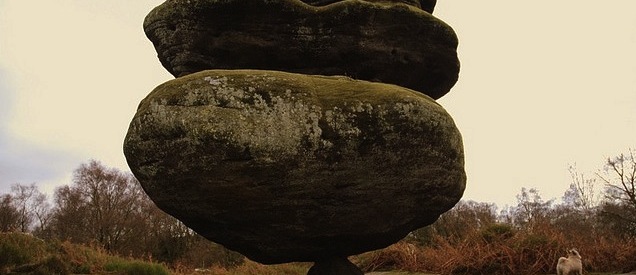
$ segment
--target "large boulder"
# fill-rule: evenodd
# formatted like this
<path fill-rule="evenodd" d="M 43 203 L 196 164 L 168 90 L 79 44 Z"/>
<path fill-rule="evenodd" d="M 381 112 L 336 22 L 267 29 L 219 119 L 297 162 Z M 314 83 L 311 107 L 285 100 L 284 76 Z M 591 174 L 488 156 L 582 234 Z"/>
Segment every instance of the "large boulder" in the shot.
<path fill-rule="evenodd" d="M 422 92 L 436 99 L 446 94 L 458 80 L 459 64 L 456 51 L 458 44 L 457 38 L 452 28 L 429 13 L 415 6 L 387 0 L 381 1 L 344 0 L 325 6 L 315 6 L 294 0 L 168 0 L 148 14 L 143 25 L 148 37 L 153 43 L 163 66 L 172 74 L 177 77 L 208 69 L 259 69 L 323 75 L 344 75 L 357 79 L 394 84 Z"/>
<path fill-rule="evenodd" d="M 387 246 L 406 236 L 410 231 L 432 223 L 459 200 L 465 187 L 462 139 L 452 119 L 442 107 L 429 97 L 399 86 L 355 80 L 345 77 L 312 76 L 272 71 L 244 70 L 209 70 L 171 80 L 159 86 L 142 101 L 131 123 L 124 144 L 124 151 L 130 168 L 156 205 L 205 237 L 263 263 L 278 263 L 294 261 L 317 261 L 323 263 L 314 269 L 317 274 L 327 274 L 318 270 L 349 269 L 342 261 L 326 259 L 351 255 Z"/>

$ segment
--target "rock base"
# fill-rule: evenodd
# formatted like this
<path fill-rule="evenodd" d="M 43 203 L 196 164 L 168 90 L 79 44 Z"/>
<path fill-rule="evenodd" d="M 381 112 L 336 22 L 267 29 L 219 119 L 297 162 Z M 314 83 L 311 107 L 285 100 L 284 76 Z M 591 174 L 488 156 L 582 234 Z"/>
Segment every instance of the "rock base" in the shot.
<path fill-rule="evenodd" d="M 331 258 L 326 260 L 316 261 L 315 263 L 309 270 L 307 274 L 310 275 L 365 275 L 357 266 L 352 263 L 346 258 Z"/>

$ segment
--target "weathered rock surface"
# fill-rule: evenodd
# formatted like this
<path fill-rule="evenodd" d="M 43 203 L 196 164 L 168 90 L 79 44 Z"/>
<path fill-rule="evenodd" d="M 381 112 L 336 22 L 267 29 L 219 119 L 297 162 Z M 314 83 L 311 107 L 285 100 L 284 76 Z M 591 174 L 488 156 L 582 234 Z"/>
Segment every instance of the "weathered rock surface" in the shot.
<path fill-rule="evenodd" d="M 160 85 L 141 102 L 124 141 L 124 150 L 129 166 L 148 194 L 158 206 L 207 238 L 263 263 L 277 263 L 293 261 L 311 261 L 355 254 L 387 246 L 401 239 L 409 232 L 433 222 L 460 199 L 465 186 L 462 139 L 452 119 L 433 99 L 414 91 L 393 85 L 354 80 L 344 77 L 311 76 L 271 71 L 245 70 L 211 70 L 185 76 Z M 316 269 L 329 269 L 328 264 Z"/>
<path fill-rule="evenodd" d="M 321 7 L 305 4 L 297 0 L 168 0 L 149 13 L 144 23 L 144 29 L 148 37 L 153 43 L 163 66 L 172 74 L 177 77 L 208 69 L 260 69 L 322 75 L 344 75 L 357 79 L 394 84 L 424 93 L 435 99 L 447 93 L 458 79 L 459 65 L 456 51 L 458 44 L 457 38 L 452 28 L 429 13 L 416 7 L 387 1 L 375 2 L 356 0 L 345 0 Z"/>

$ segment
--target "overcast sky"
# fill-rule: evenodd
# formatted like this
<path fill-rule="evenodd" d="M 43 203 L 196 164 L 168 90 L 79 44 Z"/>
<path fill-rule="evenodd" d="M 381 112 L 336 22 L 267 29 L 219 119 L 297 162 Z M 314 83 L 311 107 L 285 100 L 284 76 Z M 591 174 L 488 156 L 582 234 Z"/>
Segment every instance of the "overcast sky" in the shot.
<path fill-rule="evenodd" d="M 521 187 L 537 188 L 545 199 L 560 198 L 570 183 L 568 166 L 576 163 L 580 172 L 592 174 L 602 167 L 604 159 L 636 147 L 636 0 L 616 0 L 603 2 L 584 0 L 484 1 L 462 0 L 439 0 L 434 14 L 453 27 L 460 38 L 459 54 L 462 65 L 459 81 L 452 91 L 439 101 L 454 118 L 464 138 L 468 183 L 464 198 L 503 205 L 514 204 Z M 156 86 L 172 78 L 161 66 L 150 42 L 146 39 L 142 29 L 143 18 L 161 0 L 0 0 L 0 193 L 7 192 L 13 183 L 37 183 L 42 190 L 50 193 L 57 186 L 70 183 L 73 170 L 90 159 L 100 160 L 105 165 L 129 171 L 122 152 L 123 139 L 138 103 Z"/>

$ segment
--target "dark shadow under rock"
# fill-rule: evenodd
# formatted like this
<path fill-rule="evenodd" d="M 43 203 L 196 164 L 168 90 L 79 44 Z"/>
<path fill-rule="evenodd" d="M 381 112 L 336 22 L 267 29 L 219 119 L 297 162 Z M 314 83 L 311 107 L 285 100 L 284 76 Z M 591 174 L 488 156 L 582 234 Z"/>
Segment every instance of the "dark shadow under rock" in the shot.
<path fill-rule="evenodd" d="M 308 271 L 307 275 L 364 275 L 364 273 L 355 265 L 349 261 L 344 257 L 340 258 L 333 258 L 316 261 L 314 265 Z"/>

